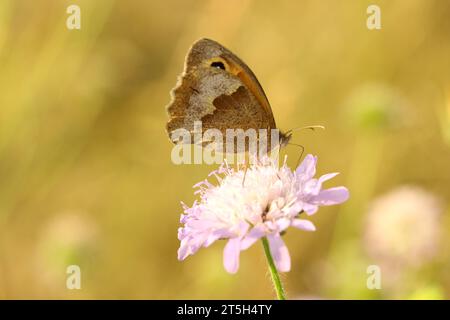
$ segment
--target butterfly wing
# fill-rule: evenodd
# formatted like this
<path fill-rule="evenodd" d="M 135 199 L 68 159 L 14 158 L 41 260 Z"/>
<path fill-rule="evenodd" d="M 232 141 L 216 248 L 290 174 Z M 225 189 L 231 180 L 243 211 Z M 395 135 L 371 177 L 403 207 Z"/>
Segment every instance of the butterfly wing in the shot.
<path fill-rule="evenodd" d="M 214 41 L 207 39 L 202 39 L 193 44 L 186 57 L 184 70 L 178 81 L 177 85 L 172 91 L 172 100 L 167 108 L 170 118 L 167 124 L 167 130 L 169 134 L 176 129 L 183 128 L 193 132 L 195 121 L 202 121 L 203 130 L 214 128 L 221 130 L 225 134 L 225 129 L 263 129 L 276 128 L 276 126 L 270 105 L 264 92 L 256 77 L 246 64 L 230 51 Z"/>

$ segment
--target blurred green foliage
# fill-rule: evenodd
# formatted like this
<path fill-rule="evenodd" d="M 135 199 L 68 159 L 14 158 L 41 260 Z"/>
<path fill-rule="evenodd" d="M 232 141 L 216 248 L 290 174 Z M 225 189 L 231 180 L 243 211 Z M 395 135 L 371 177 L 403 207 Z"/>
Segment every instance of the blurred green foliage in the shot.
<path fill-rule="evenodd" d="M 289 297 L 356 298 L 450 298 L 449 235 L 444 231 L 435 260 L 409 274 L 408 286 L 394 293 L 386 289 L 375 291 L 366 289 L 366 265 L 378 263 L 368 257 L 362 246 L 364 217 L 372 199 L 402 184 L 416 184 L 435 194 L 443 204 L 442 229 L 449 229 L 450 167 L 449 117 L 450 103 L 450 3 L 438 0 L 368 1 L 333 1 L 169 0 L 165 1 L 1 0 L 0 5 L 0 298 L 237 298 L 273 298 L 262 248 L 257 245 L 243 253 L 239 274 L 230 276 L 223 269 L 220 242 L 181 263 L 176 260 L 180 199 L 189 204 L 195 199 L 191 186 L 204 178 L 212 166 L 175 166 L 170 159 L 171 146 L 164 130 L 169 93 L 182 69 L 184 56 L 191 43 L 202 36 L 215 39 L 239 55 L 255 71 L 271 102 L 277 123 L 281 129 L 314 124 L 325 125 L 326 131 L 298 133 L 292 140 L 305 146 L 306 152 L 319 155 L 318 172 L 341 171 L 335 183 L 350 187 L 351 200 L 339 207 L 322 208 L 312 219 L 319 229 L 314 233 L 288 232 L 285 237 L 292 256 L 293 270 L 284 277 Z M 79 264 L 82 271 L 82 291 L 66 290 L 64 264 Z M 369 31 L 366 27 L 366 7 L 375 2 L 382 11 L 382 30 Z M 77 3 L 81 9 L 81 30 L 66 29 L 67 7 Z M 299 150 L 287 147 L 291 166 L 295 164 Z"/>

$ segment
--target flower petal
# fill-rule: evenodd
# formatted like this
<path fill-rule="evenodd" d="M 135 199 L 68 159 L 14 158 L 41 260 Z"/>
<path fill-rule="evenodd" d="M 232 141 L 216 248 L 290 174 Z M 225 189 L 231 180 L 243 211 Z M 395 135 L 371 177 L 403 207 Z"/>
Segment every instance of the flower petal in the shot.
<path fill-rule="evenodd" d="M 304 210 L 307 215 L 312 215 L 317 212 L 318 208 L 318 205 L 308 203 L 304 203 L 303 208 L 303 212 Z"/>
<path fill-rule="evenodd" d="M 233 233 L 226 229 L 219 229 L 214 231 L 208 235 L 207 239 L 203 245 L 204 247 L 208 247 L 209 246 L 218 239 L 229 238 L 233 236 Z"/>
<path fill-rule="evenodd" d="M 192 252 L 188 243 L 188 239 L 183 239 L 181 242 L 180 246 L 177 253 L 178 257 L 178 260 L 181 261 L 183 260 L 192 253 Z"/>
<path fill-rule="evenodd" d="M 226 271 L 233 274 L 236 273 L 239 267 L 240 242 L 240 238 L 236 237 L 229 240 L 226 245 L 223 252 L 223 261 Z"/>
<path fill-rule="evenodd" d="M 289 227 L 291 223 L 291 219 L 287 218 L 281 218 L 277 220 L 276 224 L 279 232 L 281 232 L 288 228 Z"/>
<path fill-rule="evenodd" d="M 320 205 L 324 205 L 328 206 L 329 205 L 339 204 L 348 200 L 349 196 L 349 192 L 347 188 L 343 187 L 334 187 L 336 188 L 325 189 L 327 190 L 322 190 L 318 195 L 313 198 L 313 202 L 316 204 Z"/>
<path fill-rule="evenodd" d="M 337 172 L 335 173 L 331 173 L 323 175 L 319 178 L 319 182 L 322 183 L 331 179 L 340 174 Z"/>
<path fill-rule="evenodd" d="M 277 268 L 280 272 L 286 272 L 290 271 L 291 263 L 290 256 L 287 248 L 284 242 L 279 234 L 275 233 L 276 234 L 269 235 L 268 238 L 271 253 L 273 257 L 275 264 Z"/>
<path fill-rule="evenodd" d="M 240 249 L 242 250 L 246 250 L 258 240 L 264 236 L 265 234 L 263 227 L 259 226 L 261 227 L 256 227 L 252 228 L 248 234 L 241 240 L 240 245 Z"/>
<path fill-rule="evenodd" d="M 292 226 L 305 231 L 315 231 L 316 229 L 314 225 L 311 221 L 303 219 L 294 219 L 292 222 Z"/>
<path fill-rule="evenodd" d="M 304 175 L 306 179 L 308 179 L 312 178 L 315 174 L 316 170 L 315 165 L 316 167 L 317 158 L 310 154 L 309 153 L 298 167 L 295 172 L 296 175 Z"/>

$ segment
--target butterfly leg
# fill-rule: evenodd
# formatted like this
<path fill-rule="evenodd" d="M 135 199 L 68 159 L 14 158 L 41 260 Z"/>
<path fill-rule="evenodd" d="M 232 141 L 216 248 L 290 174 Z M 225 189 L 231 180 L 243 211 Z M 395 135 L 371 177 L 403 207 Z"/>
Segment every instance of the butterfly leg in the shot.
<path fill-rule="evenodd" d="M 289 145 L 293 145 L 301 148 L 301 152 L 296 164 L 296 169 L 299 166 L 301 158 L 302 158 L 304 151 L 305 147 L 304 149 L 304 146 L 298 144 L 292 143 L 288 143 Z"/>
<path fill-rule="evenodd" d="M 242 183 L 242 187 L 246 186 L 245 185 L 246 174 L 248 169 L 248 167 L 244 162 L 244 169 L 245 167 L 244 171 L 244 175 Z"/>

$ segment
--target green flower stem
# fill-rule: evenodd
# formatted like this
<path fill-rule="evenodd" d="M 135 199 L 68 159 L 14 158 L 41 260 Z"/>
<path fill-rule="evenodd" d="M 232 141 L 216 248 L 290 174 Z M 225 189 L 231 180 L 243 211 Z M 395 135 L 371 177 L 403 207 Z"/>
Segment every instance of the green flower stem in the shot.
<path fill-rule="evenodd" d="M 266 237 L 262 237 L 262 241 L 265 253 L 268 263 L 271 276 L 278 300 L 286 300 L 285 292 L 284 291 L 280 278 L 279 274 L 277 270 L 271 253 L 270 250 L 268 241 Z"/>

